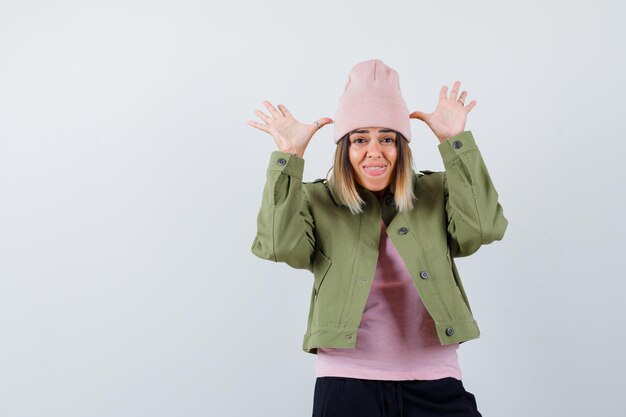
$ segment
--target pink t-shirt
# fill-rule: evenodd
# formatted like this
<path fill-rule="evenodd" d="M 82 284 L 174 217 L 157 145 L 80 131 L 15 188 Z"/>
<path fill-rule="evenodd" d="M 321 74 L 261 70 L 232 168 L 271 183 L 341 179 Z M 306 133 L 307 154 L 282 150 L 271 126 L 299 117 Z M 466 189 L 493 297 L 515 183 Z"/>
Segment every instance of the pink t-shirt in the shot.
<path fill-rule="evenodd" d="M 458 343 L 442 346 L 438 339 L 433 320 L 426 309 L 407 269 L 391 240 L 387 237 L 385 224 L 381 219 L 381 235 L 376 272 L 357 333 L 355 349 L 337 348 L 318 348 L 316 358 L 315 373 L 316 377 L 327 376 L 340 376 L 366 379 L 389 380 L 428 380 L 452 377 L 461 380 L 461 374 L 457 355 Z"/>

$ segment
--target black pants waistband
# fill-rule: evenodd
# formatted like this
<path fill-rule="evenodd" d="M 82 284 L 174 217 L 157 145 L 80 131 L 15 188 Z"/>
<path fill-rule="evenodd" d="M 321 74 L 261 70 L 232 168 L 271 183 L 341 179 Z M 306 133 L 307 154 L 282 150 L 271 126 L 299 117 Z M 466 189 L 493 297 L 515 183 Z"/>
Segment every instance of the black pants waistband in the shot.
<path fill-rule="evenodd" d="M 358 378 L 328 376 L 316 378 L 313 406 L 313 417 L 433 417 L 437 416 L 458 417 L 482 417 L 477 408 L 475 397 L 472 393 L 466 391 L 461 381 L 451 377 L 433 380 L 409 380 L 399 381 L 362 379 Z"/>

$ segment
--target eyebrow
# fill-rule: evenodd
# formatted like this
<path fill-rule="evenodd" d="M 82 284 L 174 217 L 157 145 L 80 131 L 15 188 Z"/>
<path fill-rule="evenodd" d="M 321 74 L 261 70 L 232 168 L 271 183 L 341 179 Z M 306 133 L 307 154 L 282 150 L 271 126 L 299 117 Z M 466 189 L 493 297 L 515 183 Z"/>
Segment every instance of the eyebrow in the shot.
<path fill-rule="evenodd" d="M 350 133 L 356 134 L 359 133 L 369 133 L 369 130 L 365 129 L 358 129 L 360 130 L 355 130 Z M 391 129 L 379 129 L 378 132 L 381 133 L 392 133 L 395 131 Z"/>

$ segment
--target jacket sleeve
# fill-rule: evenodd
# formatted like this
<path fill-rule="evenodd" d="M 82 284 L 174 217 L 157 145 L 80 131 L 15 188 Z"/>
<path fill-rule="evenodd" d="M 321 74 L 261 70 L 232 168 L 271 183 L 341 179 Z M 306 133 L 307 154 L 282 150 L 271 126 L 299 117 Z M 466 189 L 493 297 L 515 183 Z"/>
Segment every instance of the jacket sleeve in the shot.
<path fill-rule="evenodd" d="M 304 166 L 304 159 L 297 156 L 275 150 L 271 155 L 261 205 L 257 219 L 257 232 L 252 245 L 252 252 L 258 257 L 276 262 L 284 262 L 295 268 L 313 270 L 313 262 L 315 250 L 314 222 L 302 183 L 302 177 Z"/>
<path fill-rule="evenodd" d="M 448 242 L 452 257 L 462 257 L 471 255 L 478 250 L 480 246 L 503 238 L 508 222 L 498 201 L 498 194 L 493 184 L 480 152 L 470 131 L 465 131 L 438 145 L 445 168 L 443 183 L 446 209 Z"/>

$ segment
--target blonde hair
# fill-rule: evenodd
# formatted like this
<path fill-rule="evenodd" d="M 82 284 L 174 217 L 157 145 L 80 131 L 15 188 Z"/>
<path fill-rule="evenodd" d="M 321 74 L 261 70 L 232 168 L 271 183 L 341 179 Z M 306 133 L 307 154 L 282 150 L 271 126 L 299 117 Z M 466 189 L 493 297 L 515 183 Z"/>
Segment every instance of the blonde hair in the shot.
<path fill-rule="evenodd" d="M 354 172 L 349 157 L 349 149 L 350 145 L 349 132 L 338 141 L 334 157 L 334 163 L 327 176 L 329 184 L 334 188 L 340 203 L 347 205 L 353 214 L 362 213 L 365 202 L 358 191 Z M 401 212 L 410 211 L 416 198 L 413 192 L 413 184 L 414 178 L 412 153 L 408 143 L 401 133 L 396 132 L 396 138 L 398 156 L 391 182 L 396 208 Z"/>

